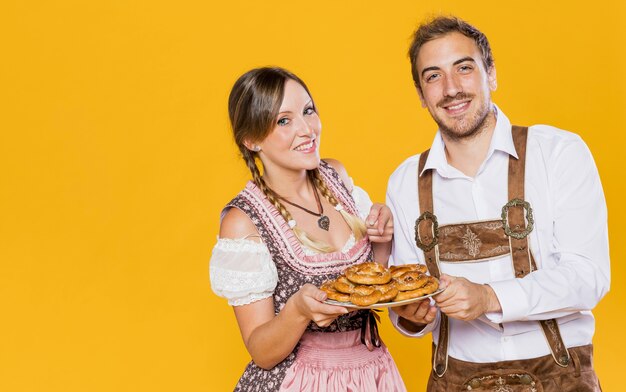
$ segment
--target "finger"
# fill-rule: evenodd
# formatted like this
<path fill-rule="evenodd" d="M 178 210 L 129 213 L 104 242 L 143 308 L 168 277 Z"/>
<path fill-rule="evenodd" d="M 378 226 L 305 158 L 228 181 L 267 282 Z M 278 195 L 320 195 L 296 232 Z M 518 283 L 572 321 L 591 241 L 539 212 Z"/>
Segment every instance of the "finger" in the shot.
<path fill-rule="evenodd" d="M 419 306 L 419 304 L 409 304 L 407 305 L 400 306 L 392 308 L 394 309 L 392 310 L 397 314 L 402 317 L 407 318 L 411 317 L 416 311 Z"/>
<path fill-rule="evenodd" d="M 443 287 L 444 291 L 439 294 L 435 295 L 437 296 L 432 297 L 438 304 L 442 303 L 448 300 L 454 296 L 456 292 L 455 288 L 450 286 L 446 287 L 445 286 Z M 441 284 L 440 287 L 441 289 Z"/>
<path fill-rule="evenodd" d="M 346 314 L 350 312 L 347 308 L 341 306 L 328 304 L 324 303 L 320 303 L 313 309 L 311 309 L 313 312 L 325 315 L 339 315 Z"/>
<path fill-rule="evenodd" d="M 377 225 L 378 233 L 383 234 L 385 230 L 385 228 L 392 219 L 391 214 L 388 208 L 389 207 L 387 207 L 383 205 L 380 210 L 379 213 Z"/>
<path fill-rule="evenodd" d="M 449 315 L 455 316 L 466 315 L 469 309 L 466 303 L 450 303 L 452 304 L 448 304 L 441 306 L 439 306 L 439 309 L 446 314 Z"/>
<path fill-rule="evenodd" d="M 424 317 L 424 321 L 429 324 L 430 323 L 431 323 L 435 320 L 437 312 L 437 307 L 433 306 L 430 306 L 427 313 Z"/>
<path fill-rule="evenodd" d="M 370 212 L 370 213 L 366 219 L 367 226 L 369 227 L 373 227 L 376 223 L 378 219 L 378 211 L 374 209 L 374 206 Z"/>
<path fill-rule="evenodd" d="M 428 313 L 430 306 L 426 301 L 421 301 L 414 314 L 414 317 L 417 319 L 423 320 L 427 313 Z"/>
<path fill-rule="evenodd" d="M 369 227 L 368 226 L 367 231 L 368 236 L 372 237 L 376 237 L 380 236 L 381 233 L 379 231 L 377 227 Z"/>
<path fill-rule="evenodd" d="M 381 204 L 381 208 L 379 211 L 378 219 L 378 223 L 377 228 L 382 235 L 386 230 L 386 228 L 390 228 L 392 231 L 393 225 L 393 217 L 390 209 L 385 204 Z"/>
<path fill-rule="evenodd" d="M 321 290 L 317 290 L 315 293 L 315 299 L 321 302 L 325 301 L 327 298 L 327 293 Z"/>
<path fill-rule="evenodd" d="M 367 218 L 366 219 L 367 224 L 370 226 L 374 226 L 378 220 L 379 219 L 380 211 L 382 207 L 382 205 L 378 203 L 374 203 L 376 204 L 373 204 L 370 210 L 370 212 Z"/>
<path fill-rule="evenodd" d="M 307 284 L 302 287 L 303 293 L 304 295 L 309 297 L 315 300 L 315 301 L 322 302 L 326 300 L 327 296 L 326 292 L 323 291 L 312 285 Z"/>
<path fill-rule="evenodd" d="M 441 285 L 445 288 L 454 280 L 454 277 L 451 276 L 446 274 L 442 274 L 439 280 Z"/>

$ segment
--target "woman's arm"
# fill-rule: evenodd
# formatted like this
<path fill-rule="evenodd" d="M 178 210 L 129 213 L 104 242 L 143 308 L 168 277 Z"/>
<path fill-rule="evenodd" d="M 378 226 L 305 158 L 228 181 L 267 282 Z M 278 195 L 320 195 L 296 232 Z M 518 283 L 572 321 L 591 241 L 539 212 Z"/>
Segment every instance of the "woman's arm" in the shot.
<path fill-rule="evenodd" d="M 338 315 L 349 313 L 346 308 L 324 304 L 326 294 L 312 285 L 306 284 L 288 300 L 286 304 L 278 314 L 274 315 L 274 305 L 272 297 L 241 306 L 235 306 L 234 310 L 244 343 L 254 362 L 261 368 L 270 369 L 290 355 L 311 320 L 320 326 L 328 326 Z M 236 208 L 228 210 L 222 221 L 220 232 L 220 238 L 253 238 L 258 241 L 258 234 L 253 224 L 245 214 Z"/>

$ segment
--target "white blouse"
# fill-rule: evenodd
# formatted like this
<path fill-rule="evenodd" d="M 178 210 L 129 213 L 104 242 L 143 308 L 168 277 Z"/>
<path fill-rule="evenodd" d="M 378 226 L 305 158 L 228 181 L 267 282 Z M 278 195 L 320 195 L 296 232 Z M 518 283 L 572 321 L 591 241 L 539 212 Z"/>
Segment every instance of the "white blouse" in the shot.
<path fill-rule="evenodd" d="M 265 244 L 245 238 L 236 239 L 218 238 L 216 244 L 213 249 L 209 267 L 211 286 L 215 294 L 228 300 L 229 305 L 236 306 L 241 306 L 270 297 L 278 283 L 278 276 L 276 267 Z M 373 203 L 367 193 L 361 187 L 353 186 L 352 196 L 355 202 L 360 218 L 365 219 L 368 215 Z M 355 239 L 352 234 L 342 249 L 343 253 L 354 245 Z M 316 251 L 303 246 L 303 249 L 307 255 L 315 255 Z"/>

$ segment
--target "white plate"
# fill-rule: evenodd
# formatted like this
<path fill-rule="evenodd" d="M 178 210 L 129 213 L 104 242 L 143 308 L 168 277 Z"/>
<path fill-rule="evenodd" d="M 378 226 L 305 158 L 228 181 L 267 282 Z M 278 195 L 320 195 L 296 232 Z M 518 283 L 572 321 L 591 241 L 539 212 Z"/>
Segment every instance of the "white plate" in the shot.
<path fill-rule="evenodd" d="M 430 294 L 423 296 L 405 300 L 401 301 L 394 302 L 378 303 L 366 306 L 360 306 L 353 304 L 349 302 L 341 302 L 333 300 L 327 299 L 324 303 L 332 305 L 342 306 L 347 308 L 358 309 L 378 309 L 394 307 L 401 306 L 415 302 L 420 301 L 424 299 L 429 298 L 442 292 L 445 289 L 438 289 L 438 290 Z"/>

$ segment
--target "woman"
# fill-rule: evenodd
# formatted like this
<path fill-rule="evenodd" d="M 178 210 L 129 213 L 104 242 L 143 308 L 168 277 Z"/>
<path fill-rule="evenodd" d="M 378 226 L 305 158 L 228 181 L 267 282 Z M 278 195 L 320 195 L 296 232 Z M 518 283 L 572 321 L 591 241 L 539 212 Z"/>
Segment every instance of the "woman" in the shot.
<path fill-rule="evenodd" d="M 373 252 L 388 255 L 392 231 L 391 214 L 387 207 L 380 204 L 372 206 L 366 193 L 354 186 L 339 161 L 320 161 L 319 148 L 321 124 L 314 103 L 306 86 L 298 77 L 281 68 L 260 68 L 249 71 L 236 81 L 229 98 L 229 114 L 235 140 L 253 177 L 244 190 L 227 205 L 223 212 L 218 242 L 214 248 L 210 267 L 212 288 L 219 295 L 227 298 L 234 309 L 245 345 L 252 358 L 236 387 L 235 391 L 293 391 L 312 390 L 404 391 L 405 387 L 393 360 L 384 345 L 378 344 L 373 318 L 367 311 L 349 312 L 347 308 L 325 304 L 326 294 L 317 288 L 325 281 L 336 277 L 348 266 L 373 259 Z M 371 224 L 367 228 L 359 215 L 359 211 Z M 263 176 L 257 166 L 256 159 L 262 162 Z"/>

